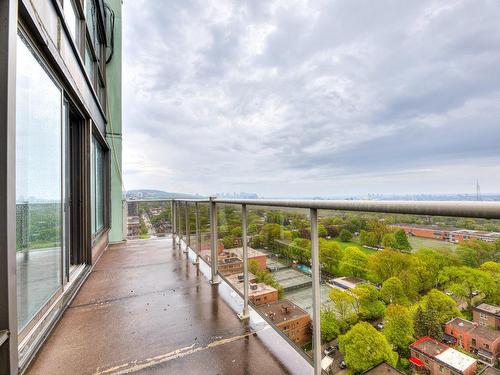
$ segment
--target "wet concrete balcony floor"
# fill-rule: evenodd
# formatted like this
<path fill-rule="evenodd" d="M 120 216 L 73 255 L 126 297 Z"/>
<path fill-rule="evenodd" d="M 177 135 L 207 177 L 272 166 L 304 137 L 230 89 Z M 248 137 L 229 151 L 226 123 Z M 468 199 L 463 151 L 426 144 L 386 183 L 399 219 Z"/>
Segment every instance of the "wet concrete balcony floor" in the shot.
<path fill-rule="evenodd" d="M 138 240 L 109 248 L 97 263 L 76 297 L 28 369 L 27 374 L 120 374 L 124 373 L 169 374 L 274 374 L 303 373 L 307 366 L 297 353 L 282 340 L 272 329 L 260 329 L 250 323 L 241 322 L 236 315 L 234 306 L 220 295 L 228 285 L 211 286 L 206 277 L 180 249 L 172 249 L 172 239 L 156 239 L 144 241 Z"/>

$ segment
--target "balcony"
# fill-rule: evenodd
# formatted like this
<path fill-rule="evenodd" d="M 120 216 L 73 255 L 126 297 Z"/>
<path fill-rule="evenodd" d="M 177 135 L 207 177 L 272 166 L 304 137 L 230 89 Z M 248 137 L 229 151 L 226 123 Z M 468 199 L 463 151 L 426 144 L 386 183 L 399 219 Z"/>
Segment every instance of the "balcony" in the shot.
<path fill-rule="evenodd" d="M 286 345 L 281 337 L 261 324 L 256 326 L 253 320 L 241 321 L 236 315 L 234 308 L 238 301 L 225 284 L 211 286 L 207 277 L 210 271 L 206 265 L 197 266 L 192 264 L 195 254 L 191 251 L 186 254 L 176 245 L 173 249 L 171 238 L 164 239 L 134 240 L 108 249 L 94 267 L 87 280 L 55 329 L 29 368 L 26 374 L 117 374 L 133 372 L 146 373 L 176 373 L 195 374 L 206 373 L 208 368 L 213 373 L 281 374 L 294 373 L 290 368 L 307 370 L 311 366 L 291 348 Z"/>
<path fill-rule="evenodd" d="M 335 346 L 337 342 L 322 331 L 323 311 L 341 314 L 333 308 L 332 289 L 344 293 L 363 284 L 378 295 L 380 287 L 368 272 L 369 265 L 358 266 L 345 260 L 350 252 L 363 253 L 366 262 L 384 249 L 342 239 L 347 246 L 329 254 L 327 245 L 338 242 L 325 232 L 325 224 L 341 217 L 359 217 L 379 223 L 390 220 L 408 219 L 407 215 L 433 217 L 438 222 L 454 222 L 455 218 L 476 218 L 478 223 L 500 218 L 500 204 L 476 202 L 393 202 L 242 200 L 194 200 L 128 201 L 128 242 L 110 247 L 93 267 L 85 283 L 28 369 L 27 374 L 69 374 L 175 373 L 202 374 L 209 369 L 221 374 L 319 374 L 340 372 L 343 358 L 337 349 L 325 356 L 324 348 Z M 389 249 L 384 253 L 400 258 L 413 256 L 409 251 Z M 366 318 L 373 330 L 381 324 L 379 318 Z M 456 246 L 456 244 L 432 238 L 440 246 Z M 395 224 L 399 231 L 409 225 Z M 335 252 L 337 259 L 328 258 Z"/>

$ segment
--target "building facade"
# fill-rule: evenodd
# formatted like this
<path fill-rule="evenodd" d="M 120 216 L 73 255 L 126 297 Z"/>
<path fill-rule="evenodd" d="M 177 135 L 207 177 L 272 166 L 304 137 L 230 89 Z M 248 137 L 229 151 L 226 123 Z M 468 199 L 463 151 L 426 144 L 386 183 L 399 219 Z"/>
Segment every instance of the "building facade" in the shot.
<path fill-rule="evenodd" d="M 456 341 L 455 344 L 460 346 L 467 351 L 477 356 L 481 361 L 491 365 L 497 365 L 500 352 L 500 331 L 497 331 L 486 326 L 482 326 L 475 322 L 471 322 L 461 318 L 454 318 L 445 324 L 444 330 L 446 334 L 454 337 Z"/>
<path fill-rule="evenodd" d="M 477 361 L 473 358 L 443 344 L 432 338 L 426 336 L 409 345 L 411 355 L 409 360 L 412 365 L 412 373 L 426 373 L 432 375 L 454 375 L 458 374 L 467 375 L 471 375 L 476 374 L 477 366 Z"/>
<path fill-rule="evenodd" d="M 0 251 L 0 331 L 5 330 L 8 338 L 0 349 L 0 373 L 15 373 L 25 368 L 88 274 L 92 266 L 111 242 L 123 241 L 123 213 L 121 172 L 121 0 L 4 0 L 0 6 L 1 39 L 0 44 L 0 117 L 4 127 L 0 136 L 2 186 L 0 192 L 2 218 L 0 228 L 5 235 Z"/>
<path fill-rule="evenodd" d="M 477 323 L 482 326 L 486 326 L 496 330 L 500 330 L 500 307 L 483 303 L 473 308 L 473 321 Z"/>
<path fill-rule="evenodd" d="M 309 314 L 291 301 L 284 299 L 275 302 L 262 305 L 259 308 L 275 326 L 284 332 L 290 339 L 292 341 L 298 345 L 301 346 L 311 341 L 312 336 L 311 323 L 311 318 Z"/>

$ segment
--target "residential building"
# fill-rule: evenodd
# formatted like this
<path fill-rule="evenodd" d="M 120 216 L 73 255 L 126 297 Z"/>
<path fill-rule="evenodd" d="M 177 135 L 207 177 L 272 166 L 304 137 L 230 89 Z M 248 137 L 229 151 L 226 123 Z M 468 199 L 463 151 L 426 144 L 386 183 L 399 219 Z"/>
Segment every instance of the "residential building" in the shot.
<path fill-rule="evenodd" d="M 425 336 L 409 345 L 411 355 L 409 359 L 412 364 L 412 369 L 413 373 L 428 373 L 431 375 L 453 375 L 457 374 L 468 375 L 472 375 L 476 373 L 477 365 L 477 361 L 473 358 L 459 351 L 449 347 L 430 337 Z"/>
<path fill-rule="evenodd" d="M 257 262 L 258 266 L 261 271 L 265 270 L 267 266 L 267 254 L 264 253 L 251 247 L 247 247 L 248 257 L 249 261 L 251 260 Z M 236 254 L 239 258 L 243 259 L 243 248 L 241 247 L 236 247 L 238 248 L 225 249 L 225 251 L 230 252 Z"/>
<path fill-rule="evenodd" d="M 293 342 L 300 346 L 301 346 L 311 341 L 311 319 L 309 314 L 304 310 L 292 302 L 286 299 L 282 299 L 274 302 L 263 305 L 259 307 L 260 311 L 264 313 L 270 321 L 286 334 Z"/>
<path fill-rule="evenodd" d="M 404 373 L 398 370 L 392 366 L 384 362 L 381 363 L 363 372 L 362 375 L 403 375 Z"/>
<path fill-rule="evenodd" d="M 454 318 L 445 324 L 444 330 L 446 335 L 452 336 L 455 340 L 455 343 L 451 338 L 449 342 L 460 346 L 467 351 L 477 355 L 481 361 L 491 365 L 496 365 L 500 352 L 500 332 L 485 326 L 482 326 L 477 323 L 460 318 Z"/>
<path fill-rule="evenodd" d="M 473 321 L 477 323 L 482 326 L 487 326 L 496 330 L 500 330 L 500 307 L 484 303 L 483 303 L 473 308 L 472 312 L 473 314 Z"/>
<path fill-rule="evenodd" d="M 493 242 L 500 238 L 500 233 L 465 229 L 451 228 L 447 228 L 436 225 L 401 224 L 397 224 L 392 227 L 403 229 L 406 233 L 406 234 L 411 236 L 427 238 L 456 243 L 466 240 L 473 239 L 481 240 L 489 242 Z"/>
<path fill-rule="evenodd" d="M 257 283 L 255 279 L 255 275 L 248 273 L 249 283 L 249 301 L 256 306 L 258 306 L 273 302 L 278 300 L 278 293 L 277 289 L 271 286 L 267 285 L 263 283 Z M 227 281 L 234 287 L 242 294 L 244 293 L 244 277 L 243 272 L 239 274 L 232 274 L 226 277 Z"/>
<path fill-rule="evenodd" d="M 228 275 L 243 272 L 243 248 L 238 248 L 224 249 L 224 246 L 219 246 L 217 260 L 218 258 L 218 266 L 219 272 L 224 275 Z M 248 260 L 251 261 L 253 260 L 257 262 L 260 271 L 266 270 L 266 265 L 267 255 L 248 246 Z M 210 262 L 210 255 L 208 251 L 205 251 L 205 258 Z"/>
<path fill-rule="evenodd" d="M 478 375 L 500 375 L 500 369 L 495 368 L 490 366 L 486 366 L 482 371 L 478 372 Z"/>
<path fill-rule="evenodd" d="M 93 266 L 110 244 L 124 242 L 124 232 L 121 165 L 121 0 L 60 0 L 46 1 L 6 0 L 0 2 L 0 112 L 2 126 L 8 133 L 0 134 L 1 148 L 9 153 L 1 156 L 2 183 L 9 183 L 8 196 L 2 196 L 9 208 L 1 207 L 2 213 L 7 212 L 15 235 L 5 228 L 1 230 L 7 242 L 1 245 L 0 254 L 13 249 L 8 262 L 0 255 L 1 275 L 9 275 L 15 270 L 15 276 L 0 285 L 13 289 L 7 301 L 0 290 L 0 330 L 6 329 L 10 332 L 8 340 L 0 349 L 9 348 L 10 356 L 0 355 L 0 374 L 4 363 L 14 363 L 22 371 L 41 345 L 76 293 Z"/>

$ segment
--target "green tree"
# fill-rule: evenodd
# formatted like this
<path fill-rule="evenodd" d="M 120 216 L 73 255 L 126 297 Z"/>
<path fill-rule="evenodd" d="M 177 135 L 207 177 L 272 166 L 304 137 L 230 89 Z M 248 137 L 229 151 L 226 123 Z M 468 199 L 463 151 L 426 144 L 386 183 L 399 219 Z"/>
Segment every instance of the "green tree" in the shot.
<path fill-rule="evenodd" d="M 439 277 L 440 281 L 444 284 L 459 297 L 466 299 L 468 307 L 468 310 L 471 310 L 473 305 L 473 299 L 477 292 L 482 292 L 487 297 L 491 296 L 495 291 L 498 286 L 496 285 L 493 277 L 488 273 L 484 271 L 466 266 L 457 267 L 453 266 L 451 267 L 446 267 L 440 272 Z"/>
<path fill-rule="evenodd" d="M 329 296 L 332 301 L 332 306 L 334 310 L 337 314 L 339 318 L 344 321 L 350 321 L 355 319 L 356 312 L 354 308 L 356 301 L 355 297 L 350 293 L 336 288 L 332 288 L 330 292 Z"/>
<path fill-rule="evenodd" d="M 374 254 L 370 255 L 369 266 L 374 277 L 380 282 L 382 282 L 393 276 L 399 276 L 404 271 L 410 269 L 411 255 L 389 249 L 385 249 Z"/>
<path fill-rule="evenodd" d="M 414 320 L 414 332 L 417 337 L 429 336 L 434 338 L 441 341 L 443 335 L 442 328 L 442 324 L 440 318 L 440 312 L 438 311 L 436 306 L 429 302 L 427 302 L 424 309 L 421 305 L 418 306 L 413 318 Z"/>
<path fill-rule="evenodd" d="M 491 261 L 483 263 L 480 267 L 480 269 L 490 275 L 496 285 L 500 285 L 500 263 Z M 486 296 L 485 302 L 495 305 L 500 305 L 500 287 L 496 287 L 494 291 Z"/>
<path fill-rule="evenodd" d="M 370 232 L 365 230 L 361 230 L 359 237 L 359 241 L 361 245 L 372 247 L 376 247 L 378 245 L 377 238 L 376 234 L 374 232 Z"/>
<path fill-rule="evenodd" d="M 477 268 L 483 263 L 489 261 L 493 261 L 500 262 L 500 241 L 493 242 L 495 243 L 478 240 L 468 240 L 460 243 L 456 251 L 463 264 L 467 266 Z"/>
<path fill-rule="evenodd" d="M 266 284 L 275 288 L 278 292 L 278 297 L 279 299 L 283 298 L 284 293 L 284 289 L 282 285 L 276 281 L 272 273 L 267 270 L 260 270 L 258 262 L 252 259 L 248 263 L 248 269 L 250 273 L 254 274 L 257 282 Z"/>
<path fill-rule="evenodd" d="M 377 331 L 373 326 L 366 322 L 360 322 L 351 328 L 346 334 L 339 337 L 339 348 L 344 357 L 346 363 L 352 373 L 358 374 L 384 361 L 393 366 L 397 363 L 398 356 L 391 348 L 385 336 Z"/>
<path fill-rule="evenodd" d="M 432 287 L 438 287 L 438 276 L 440 271 L 445 267 L 454 265 L 458 265 L 459 260 L 455 253 L 445 248 L 421 248 L 414 253 L 413 257 L 420 260 L 424 264 L 426 269 L 429 274 L 429 277 L 431 281 Z"/>
<path fill-rule="evenodd" d="M 328 234 L 328 232 L 326 228 L 323 224 L 319 224 L 318 227 L 318 236 L 321 238 L 325 238 Z"/>
<path fill-rule="evenodd" d="M 402 229 L 397 229 L 394 235 L 396 240 L 396 249 L 407 251 L 411 250 L 412 248 L 405 231 Z"/>
<path fill-rule="evenodd" d="M 340 247 L 336 242 L 330 241 L 320 238 L 319 241 L 319 256 L 320 262 L 325 268 L 325 269 L 331 273 L 335 273 L 338 267 L 339 262 L 341 257 L 341 251 Z"/>
<path fill-rule="evenodd" d="M 393 249 L 397 249 L 397 241 L 395 235 L 392 233 L 386 233 L 383 237 L 382 242 L 382 246 L 385 248 Z"/>
<path fill-rule="evenodd" d="M 367 320 L 371 320 L 376 319 L 383 316 L 385 312 L 385 307 L 384 303 L 380 299 L 380 293 L 373 285 L 367 284 L 359 284 L 354 288 L 350 291 L 355 299 L 356 304 L 355 304 L 357 312 L 361 318 Z"/>
<path fill-rule="evenodd" d="M 360 277 L 364 277 L 367 268 L 368 258 L 366 254 L 356 247 L 352 246 L 345 247 L 344 253 L 340 265 L 340 272 L 346 275 L 348 275 Z"/>
<path fill-rule="evenodd" d="M 404 292 L 403 284 L 399 278 L 394 276 L 390 278 L 383 282 L 382 287 L 380 291 L 381 298 L 388 304 L 397 304 L 404 305 L 408 303 L 408 299 Z"/>
<path fill-rule="evenodd" d="M 415 336 L 419 338 L 427 335 L 428 330 L 427 329 L 427 322 L 426 318 L 425 313 L 422 307 L 419 304 L 413 318 L 414 324 L 414 332 Z"/>
<path fill-rule="evenodd" d="M 453 317 L 460 317 L 461 314 L 457 307 L 455 300 L 449 296 L 444 293 L 435 289 L 433 289 L 426 294 L 419 302 L 417 306 L 419 306 L 426 311 L 430 306 L 436 313 L 436 319 L 439 325 L 443 325 Z"/>
<path fill-rule="evenodd" d="M 342 229 L 339 235 L 339 240 L 342 242 L 348 242 L 352 239 L 353 235 L 351 232 L 346 229 Z"/>
<path fill-rule="evenodd" d="M 414 328 L 413 325 L 413 318 L 408 308 L 397 304 L 392 304 L 387 307 L 384 319 L 384 326 L 383 333 L 396 351 L 404 356 L 407 354 L 408 348 L 408 344 L 413 341 Z"/>
<path fill-rule="evenodd" d="M 341 331 L 341 325 L 338 320 L 335 311 L 328 309 L 322 309 L 320 314 L 321 322 L 321 334 L 323 342 L 328 342 L 333 340 L 338 337 Z"/>

